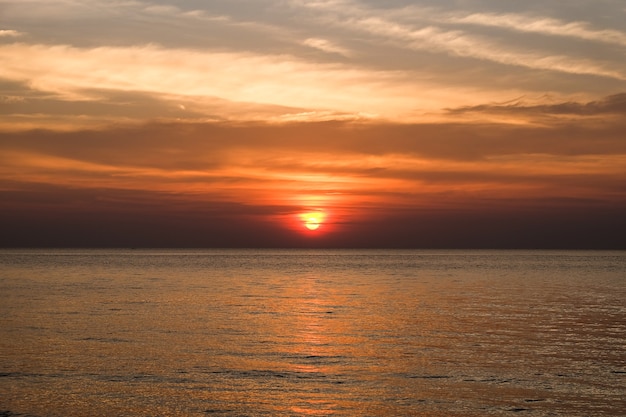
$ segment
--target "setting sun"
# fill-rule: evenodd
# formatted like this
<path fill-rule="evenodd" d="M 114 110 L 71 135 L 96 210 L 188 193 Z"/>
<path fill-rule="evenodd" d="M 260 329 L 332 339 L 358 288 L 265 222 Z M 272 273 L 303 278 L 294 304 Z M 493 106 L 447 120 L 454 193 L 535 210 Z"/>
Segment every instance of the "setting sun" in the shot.
<path fill-rule="evenodd" d="M 304 213 L 299 216 L 304 225 L 307 229 L 312 231 L 316 230 L 320 227 L 326 215 L 322 212 L 310 212 L 308 213 Z"/>
<path fill-rule="evenodd" d="M 320 225 L 317 219 L 313 218 L 309 218 L 306 222 L 305 225 L 306 228 L 310 230 L 314 230 L 318 229 Z"/>

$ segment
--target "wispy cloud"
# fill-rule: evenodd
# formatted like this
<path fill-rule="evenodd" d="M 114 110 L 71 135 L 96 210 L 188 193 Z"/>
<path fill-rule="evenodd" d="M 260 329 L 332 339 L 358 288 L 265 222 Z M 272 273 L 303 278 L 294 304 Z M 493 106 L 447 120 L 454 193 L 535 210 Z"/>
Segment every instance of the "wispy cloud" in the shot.
<path fill-rule="evenodd" d="M 136 10 L 147 15 L 159 16 L 167 19 L 171 22 L 184 22 L 220 24 L 238 28 L 243 28 L 281 38 L 293 37 L 293 33 L 286 28 L 261 22 L 244 19 L 239 19 L 231 15 L 214 13 L 206 10 L 198 9 L 185 10 L 175 6 L 169 5 L 144 5 Z"/>
<path fill-rule="evenodd" d="M 626 32 L 609 29 L 593 29 L 589 23 L 585 22 L 567 22 L 557 19 L 547 18 L 540 16 L 531 16 L 516 14 L 473 13 L 465 16 L 453 17 L 440 20 L 450 23 L 463 23 L 502 28 L 516 31 L 575 38 L 604 43 L 609 43 L 626 46 Z"/>
<path fill-rule="evenodd" d="M 573 102 L 564 102 L 564 103 L 533 105 L 527 104 L 522 100 L 517 100 L 511 103 L 499 104 L 492 104 L 464 107 L 456 109 L 452 109 L 450 113 L 479 112 L 518 113 L 527 113 L 543 115 L 577 115 L 582 116 L 613 115 L 626 115 L 626 93 L 622 93 L 609 96 L 600 100 L 585 103 Z"/>
<path fill-rule="evenodd" d="M 0 30 L 0 37 L 18 37 L 22 35 L 22 33 L 15 30 L 8 30 L 4 29 L 6 30 Z"/>
<path fill-rule="evenodd" d="M 488 60 L 495 63 L 525 67 L 535 69 L 556 71 L 566 73 L 592 75 L 613 78 L 620 80 L 626 80 L 626 73 L 623 69 L 614 68 L 590 59 L 572 57 L 565 55 L 554 55 L 529 49 L 524 50 L 502 44 L 480 37 L 468 34 L 460 30 L 446 30 L 433 26 L 414 28 L 392 22 L 376 17 L 371 17 L 366 19 L 356 20 L 349 23 L 353 28 L 373 34 L 394 42 L 396 45 L 415 50 L 427 50 L 446 53 L 460 57 Z"/>
<path fill-rule="evenodd" d="M 372 9 L 350 1 L 322 1 L 310 3 L 297 2 L 300 6 L 322 12 L 326 23 L 347 30 L 356 31 L 370 35 L 373 42 L 390 43 L 396 47 L 418 51 L 426 51 L 446 54 L 452 56 L 489 61 L 493 63 L 573 74 L 591 75 L 611 78 L 622 81 L 626 79 L 626 73 L 621 64 L 547 50 L 538 45 L 521 47 L 502 38 L 488 38 L 483 35 L 469 32 L 459 23 L 468 23 L 502 27 L 522 31 L 574 37 L 584 39 L 600 40 L 621 44 L 626 43 L 626 34 L 615 30 L 596 31 L 588 28 L 586 24 L 580 22 L 566 23 L 553 19 L 545 19 L 533 20 L 525 16 L 510 14 L 501 15 L 473 14 L 457 17 L 452 17 L 444 12 L 428 8 L 411 7 L 399 9 Z M 455 28 L 449 28 L 450 24 L 457 24 Z"/>
<path fill-rule="evenodd" d="M 195 104 L 198 111 L 203 102 L 212 103 L 217 99 L 233 102 L 287 107 L 275 116 L 312 111 L 325 113 L 354 114 L 360 118 L 365 114 L 389 118 L 407 117 L 420 109 L 441 109 L 444 103 L 470 104 L 474 99 L 470 93 L 462 96 L 463 89 L 444 91 L 432 83 L 409 79 L 406 73 L 394 71 L 375 71 L 347 65 L 314 63 L 286 55 L 274 55 L 182 49 L 169 49 L 156 46 L 79 48 L 63 45 L 32 45 L 16 43 L 0 45 L 0 77 L 17 82 L 27 83 L 33 89 L 55 94 L 65 100 L 99 100 L 99 95 L 93 95 L 94 88 L 149 93 L 167 100 L 175 100 L 177 107 L 183 97 Z M 242 117 L 250 116 L 247 104 L 240 107 Z"/>
<path fill-rule="evenodd" d="M 325 52 L 339 54 L 348 57 L 352 55 L 352 54 L 349 50 L 338 45 L 328 40 L 319 38 L 308 38 L 303 41 L 303 45 L 320 50 Z"/>

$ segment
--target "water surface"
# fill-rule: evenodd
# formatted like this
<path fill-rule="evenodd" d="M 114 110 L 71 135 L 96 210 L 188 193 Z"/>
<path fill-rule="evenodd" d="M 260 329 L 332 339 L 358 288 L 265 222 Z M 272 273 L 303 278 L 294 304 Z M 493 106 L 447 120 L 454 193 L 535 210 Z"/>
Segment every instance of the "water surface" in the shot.
<path fill-rule="evenodd" d="M 531 251 L 167 250 L 4 250 L 0 254 L 0 413 L 36 416 L 409 416 L 626 416 L 626 252 Z"/>

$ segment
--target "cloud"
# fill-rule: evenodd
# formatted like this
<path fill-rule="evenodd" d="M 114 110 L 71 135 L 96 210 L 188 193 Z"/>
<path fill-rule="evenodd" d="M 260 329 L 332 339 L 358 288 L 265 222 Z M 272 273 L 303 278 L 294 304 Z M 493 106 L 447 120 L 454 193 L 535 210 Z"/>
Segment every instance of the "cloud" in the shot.
<path fill-rule="evenodd" d="M 585 103 L 571 102 L 558 103 L 554 104 L 531 105 L 527 105 L 521 100 L 505 104 L 489 104 L 474 106 L 463 107 L 449 110 L 452 113 L 479 112 L 508 113 L 513 114 L 563 115 L 594 116 L 603 115 L 626 115 L 626 93 L 621 93 L 606 97 L 602 99 Z"/>
<path fill-rule="evenodd" d="M 123 47 L 78 48 L 66 45 L 34 45 L 14 43 L 0 46 L 0 77 L 13 82 L 28 84 L 30 89 L 56 95 L 57 99 L 72 101 L 100 100 L 101 95 L 93 92 L 105 90 L 149 94 L 154 98 L 171 101 L 175 107 L 183 100 L 195 104 L 195 110 L 210 115 L 218 108 L 216 101 L 239 103 L 239 106 L 225 106 L 225 117 L 240 119 L 280 118 L 295 114 L 324 114 L 335 113 L 344 116 L 352 114 L 358 119 L 367 114 L 377 117 L 396 119 L 421 116 L 420 110 L 437 110 L 445 104 L 456 103 L 460 105 L 476 98 L 474 90 L 461 88 L 443 88 L 429 80 L 420 80 L 405 72 L 374 70 L 343 64 L 314 63 L 293 56 L 185 49 L 169 49 L 154 45 Z M 252 108 L 266 105 L 266 111 L 256 113 Z"/>
<path fill-rule="evenodd" d="M 330 175 L 351 171 L 380 175 L 398 170 L 432 170 L 461 171 L 468 168 L 477 169 L 483 161 L 498 176 L 497 164 L 511 164 L 518 160 L 520 167 L 530 166 L 533 159 L 543 166 L 554 163 L 563 172 L 575 167 L 573 160 L 604 155 L 600 160 L 593 160 L 601 170 L 608 169 L 610 159 L 617 167 L 626 150 L 623 134 L 626 128 L 626 120 L 622 117 L 600 119 L 583 117 L 568 119 L 553 124 L 512 125 L 474 122 L 402 124 L 373 122 L 259 123 L 156 123 L 71 132 L 33 131 L 0 134 L 0 146 L 3 150 L 6 166 L 28 165 L 25 160 L 6 156 L 11 152 L 22 155 L 45 155 L 66 161 L 66 166 L 71 166 L 70 160 L 101 166 L 111 166 L 144 173 L 153 170 L 155 175 L 175 171 L 191 176 L 232 178 L 236 176 L 266 178 L 285 168 L 289 179 L 292 170 L 300 165 L 302 173 L 311 172 Z M 623 95 L 579 105 L 597 112 L 622 111 Z M 554 105 L 549 111 L 559 111 L 559 105 Z M 231 174 L 221 170 L 231 168 Z"/>
<path fill-rule="evenodd" d="M 371 42 L 391 44 L 395 47 L 418 51 L 424 51 L 447 54 L 456 57 L 477 59 L 499 64 L 571 74 L 588 75 L 611 78 L 622 81 L 626 79 L 622 63 L 611 60 L 592 59 L 549 50 L 541 45 L 527 46 L 523 47 L 502 37 L 498 39 L 470 32 L 458 23 L 488 24 L 491 15 L 483 14 L 472 14 L 461 17 L 449 17 L 444 13 L 431 8 L 408 7 L 399 9 L 379 9 L 369 8 L 353 2 L 326 1 L 309 3 L 305 2 L 296 2 L 300 7 L 304 7 L 324 13 L 325 22 L 343 30 L 357 31 L 372 36 Z M 585 24 L 578 22 L 567 24 L 557 20 L 543 19 L 538 23 L 518 15 L 509 14 L 505 15 L 495 15 L 491 26 L 511 28 L 519 22 L 522 31 L 530 32 L 535 31 L 547 34 L 556 34 L 594 40 L 606 39 L 610 42 L 621 44 L 626 34 L 613 30 L 596 31 L 589 29 Z M 450 23 L 457 23 L 456 27 L 449 29 Z"/>
<path fill-rule="evenodd" d="M 507 235 L 532 234 L 576 212 L 571 221 L 551 232 L 570 231 L 582 219 L 590 228 L 609 219 L 624 222 L 626 155 L 626 115 L 624 31 L 607 26 L 599 15 L 617 6 L 605 5 L 574 21 L 565 17 L 575 6 L 551 11 L 560 18 L 509 12 L 516 5 L 493 5 L 489 13 L 453 10 L 456 6 L 474 7 L 475 2 L 438 2 L 431 9 L 408 4 L 417 2 L 328 1 L 178 2 L 119 0 L 25 0 L 3 2 L 3 17 L 22 32 L 6 28 L 0 32 L 0 195 L 1 242 L 21 242 L 20 236 L 66 236 L 110 236 L 106 242 L 119 242 L 135 232 L 148 242 L 225 244 L 253 234 L 259 240 L 238 240 L 236 244 L 262 245 L 264 236 L 277 236 L 282 219 L 307 211 L 325 208 L 336 227 L 344 227 L 347 245 L 364 243 L 393 229 L 386 243 L 410 234 L 405 243 L 424 233 L 436 240 L 441 230 L 456 240 L 459 233 L 474 236 L 504 227 Z M 614 241 L 620 229 L 611 224 Z M 158 240 L 162 232 L 173 238 Z"/>
<path fill-rule="evenodd" d="M 18 37 L 23 35 L 24 34 L 15 30 L 8 30 L 4 29 L 6 30 L 0 30 L 0 37 Z"/>
<path fill-rule="evenodd" d="M 625 117 L 600 119 L 581 117 L 546 126 L 466 123 L 437 123 L 405 124 L 373 122 L 263 123 L 156 123 L 69 132 L 40 131 L 0 132 L 0 211 L 4 222 L 26 226 L 36 224 L 47 228 L 95 213 L 84 225 L 118 221 L 117 231 L 126 230 L 119 222 L 163 221 L 199 233 L 191 224 L 197 220 L 224 225 L 224 229 L 206 228 L 213 233 L 234 233 L 249 227 L 246 218 L 284 230 L 287 218 L 306 210 L 324 208 L 337 227 L 358 228 L 384 218 L 417 222 L 430 212 L 447 224 L 480 213 L 486 223 L 504 213 L 508 225 L 543 212 L 616 213 L 626 205 L 623 177 L 626 167 Z M 599 114 L 621 110 L 622 95 L 579 104 Z"/>
<path fill-rule="evenodd" d="M 304 108 L 317 107 L 352 111 L 369 101 L 373 111 L 400 104 L 406 106 L 409 96 L 398 102 L 393 81 L 393 74 L 377 73 L 336 65 L 311 64 L 288 56 L 272 56 L 238 53 L 164 49 L 156 46 L 80 48 L 62 45 L 56 46 L 13 44 L 0 46 L 0 76 L 12 80 L 28 82 L 33 88 L 73 99 L 90 99 L 83 93 L 94 86 L 104 89 L 129 90 L 193 97 L 217 97 L 231 101 L 290 106 Z M 369 92 L 375 86 L 380 94 L 373 97 Z"/>
<path fill-rule="evenodd" d="M 432 25 L 416 28 L 400 24 L 378 17 L 370 17 L 351 21 L 347 25 L 354 29 L 369 33 L 393 42 L 397 46 L 415 50 L 421 50 L 444 53 L 459 57 L 485 60 L 500 64 L 508 65 L 573 74 L 591 75 L 612 78 L 619 80 L 626 80 L 626 73 L 620 68 L 614 68 L 610 65 L 587 58 L 579 58 L 511 46 L 466 33 L 460 30 L 446 30 Z"/>
<path fill-rule="evenodd" d="M 58 100 L 81 102 L 100 100 L 100 96 L 89 91 L 108 89 L 149 95 L 178 108 L 179 103 L 210 120 L 312 120 L 373 118 L 416 121 L 438 117 L 442 109 L 505 101 L 523 95 L 549 94 L 559 97 L 591 98 L 620 88 L 626 76 L 623 59 L 613 44 L 590 51 L 588 42 L 579 42 L 582 36 L 599 39 L 607 34 L 596 24 L 537 17 L 542 24 L 534 27 L 531 16 L 511 13 L 489 14 L 450 11 L 444 3 L 434 7 L 401 6 L 405 2 L 287 1 L 278 6 L 273 1 L 260 1 L 243 8 L 236 2 L 183 2 L 113 1 L 91 0 L 87 2 L 30 0 L 23 2 L 6 2 L 7 17 L 29 33 L 28 39 L 39 44 L 17 43 L 0 47 L 0 77 L 25 83 L 40 91 L 56 95 Z M 521 23 L 525 31 L 492 30 L 485 23 L 491 16 L 501 27 Z M 543 42 L 542 37 L 527 35 L 532 29 L 569 35 Z M 28 124 L 34 115 L 14 114 L 16 122 Z M 155 118 L 171 117 L 172 111 L 155 112 Z M 133 107 L 130 120 L 139 112 Z"/>
<path fill-rule="evenodd" d="M 284 178 L 293 180 L 292 170 L 300 166 L 300 173 L 313 172 L 331 177 L 340 172 L 387 177 L 387 173 L 399 170 L 461 172 L 467 169 L 476 170 L 482 162 L 496 177 L 501 174 L 496 164 L 518 165 L 521 173 L 535 160 L 542 167 L 554 165 L 551 171 L 568 171 L 588 157 L 601 171 L 613 166 L 624 170 L 622 159 L 626 154 L 624 106 L 625 94 L 620 94 L 589 102 L 565 102 L 542 106 L 502 105 L 487 105 L 456 109 L 451 112 L 498 112 L 498 120 L 504 112 L 519 113 L 569 115 L 547 123 L 514 124 L 465 121 L 454 114 L 447 121 L 438 123 L 393 123 L 377 121 L 343 121 L 271 123 L 256 122 L 156 123 L 110 126 L 93 130 L 78 130 L 71 132 L 37 130 L 18 132 L 0 132 L 0 147 L 6 176 L 14 176 L 14 169 L 31 165 L 25 157 L 30 154 L 34 165 L 38 165 L 43 155 L 60 159 L 52 165 L 76 166 L 69 161 L 113 167 L 123 176 L 148 175 L 163 176 L 163 184 L 176 178 L 229 178 L 275 178 L 276 170 L 286 169 Z"/>
<path fill-rule="evenodd" d="M 352 54 L 349 50 L 338 45 L 328 40 L 319 38 L 309 38 L 303 41 L 303 45 L 313 48 L 318 49 L 325 52 L 339 54 L 349 58 Z"/>
<path fill-rule="evenodd" d="M 615 45 L 626 46 L 626 32 L 608 29 L 592 29 L 590 24 L 586 22 L 566 22 L 561 20 L 536 16 L 513 14 L 475 13 L 468 15 L 443 19 L 442 21 L 453 23 L 463 23 L 502 28 L 517 31 L 565 37 L 570 37 L 604 43 L 617 44 Z"/>

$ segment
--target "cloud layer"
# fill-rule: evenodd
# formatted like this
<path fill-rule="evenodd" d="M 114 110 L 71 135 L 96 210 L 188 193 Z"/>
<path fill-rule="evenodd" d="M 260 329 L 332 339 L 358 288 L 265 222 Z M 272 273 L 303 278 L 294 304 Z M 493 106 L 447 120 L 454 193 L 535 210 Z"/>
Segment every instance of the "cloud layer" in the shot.
<path fill-rule="evenodd" d="M 407 125 L 353 122 L 294 123 L 277 125 L 253 123 L 242 124 L 214 123 L 155 124 L 94 131 L 62 132 L 37 131 L 5 134 L 0 137 L 3 209 L 18 212 L 40 209 L 53 213 L 102 210 L 129 214 L 144 212 L 162 215 L 161 210 L 195 218 L 204 214 L 214 219 L 240 217 L 253 221 L 283 224 L 283 228 L 307 210 L 324 210 L 337 229 L 347 232 L 353 227 L 402 216 L 410 223 L 437 213 L 443 217 L 479 214 L 537 216 L 552 215 L 560 210 L 592 213 L 626 207 L 626 186 L 623 179 L 626 167 L 625 119 L 618 118 L 598 124 L 593 115 L 546 126 L 461 123 L 440 123 Z M 595 109 L 585 113 L 612 112 L 616 99 L 611 97 L 599 103 L 566 104 L 575 109 Z"/>
<path fill-rule="evenodd" d="M 146 95 L 164 104 L 153 111 L 153 120 L 172 117 L 172 108 L 191 109 L 195 120 L 327 120 L 333 118 L 375 118 L 414 122 L 445 113 L 444 109 L 506 101 L 522 96 L 539 99 L 548 95 L 558 101 L 591 100 L 626 90 L 626 30 L 622 20 L 611 21 L 588 13 L 583 20 L 573 9 L 545 6 L 536 10 L 508 10 L 460 9 L 426 1 L 398 6 L 352 1 L 291 1 L 280 4 L 267 0 L 245 5 L 220 1 L 205 5 L 180 2 L 121 1 L 107 2 L 96 0 L 80 2 L 30 0 L 23 2 L 4 1 L 3 12 L 13 27 L 0 30 L 0 82 L 26 85 L 28 90 L 3 93 L 4 103 L 36 92 L 53 99 L 76 103 L 103 102 L 103 94 L 94 94 L 95 90 Z M 45 112 L 35 115 L 5 111 L 14 126 L 47 125 L 52 117 Z M 81 113 L 82 122 L 110 122 L 112 118 Z M 138 119 L 137 109 L 129 109 L 130 119 Z M 616 7 L 615 15 L 625 13 Z"/>
<path fill-rule="evenodd" d="M 626 10 L 616 2 L 524 2 L 492 2 L 328 0 L 195 1 L 101 0 L 8 0 L 1 3 L 4 26 L 0 30 L 0 216 L 5 233 L 1 245 L 53 245 L 122 244 L 272 246 L 362 246 L 601 247 L 605 235 L 608 247 L 625 247 L 623 211 L 626 207 Z M 316 241 L 302 234 L 301 214 L 311 211 L 323 212 L 327 218 Z"/>

